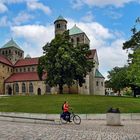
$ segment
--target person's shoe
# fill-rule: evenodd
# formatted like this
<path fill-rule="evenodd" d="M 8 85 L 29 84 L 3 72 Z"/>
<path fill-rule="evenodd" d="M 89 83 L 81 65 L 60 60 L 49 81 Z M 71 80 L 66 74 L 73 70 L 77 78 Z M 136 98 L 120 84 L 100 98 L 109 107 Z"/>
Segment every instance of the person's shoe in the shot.
<path fill-rule="evenodd" d="M 73 122 L 71 120 L 68 122 Z"/>

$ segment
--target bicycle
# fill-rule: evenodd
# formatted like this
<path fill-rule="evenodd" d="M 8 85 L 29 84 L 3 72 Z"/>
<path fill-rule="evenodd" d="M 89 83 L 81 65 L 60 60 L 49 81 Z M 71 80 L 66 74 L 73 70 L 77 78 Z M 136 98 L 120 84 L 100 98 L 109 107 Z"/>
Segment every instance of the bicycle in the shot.
<path fill-rule="evenodd" d="M 73 113 L 75 112 L 71 112 L 70 116 L 70 120 L 71 122 L 72 120 L 75 124 L 79 125 L 81 123 L 81 119 L 80 116 L 79 116 L 75 114 Z M 61 113 L 60 116 L 60 120 L 62 124 L 66 124 L 68 121 L 69 123 L 68 119 L 69 121 L 69 116 L 64 114 L 65 113 Z"/>

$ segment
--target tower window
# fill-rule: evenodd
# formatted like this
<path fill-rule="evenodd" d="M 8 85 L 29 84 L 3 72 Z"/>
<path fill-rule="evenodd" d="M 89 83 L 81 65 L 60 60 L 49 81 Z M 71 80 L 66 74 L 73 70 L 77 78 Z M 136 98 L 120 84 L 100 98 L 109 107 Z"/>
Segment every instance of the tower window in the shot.
<path fill-rule="evenodd" d="M 80 40 L 78 36 L 77 38 L 77 43 L 78 45 Z"/>
<path fill-rule="evenodd" d="M 72 44 L 74 41 L 73 37 L 71 40 Z"/>
<path fill-rule="evenodd" d="M 55 27 L 60 28 L 60 24 L 56 24 L 58 25 Z"/>
<path fill-rule="evenodd" d="M 96 82 L 96 86 L 99 86 L 99 82 L 97 80 Z"/>

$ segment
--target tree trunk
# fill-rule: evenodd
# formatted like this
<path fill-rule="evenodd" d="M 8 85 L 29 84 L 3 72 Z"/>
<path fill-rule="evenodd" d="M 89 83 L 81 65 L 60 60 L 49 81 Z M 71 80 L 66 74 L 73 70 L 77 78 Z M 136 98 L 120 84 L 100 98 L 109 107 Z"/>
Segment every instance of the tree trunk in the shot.
<path fill-rule="evenodd" d="M 63 94 L 63 85 L 59 85 L 59 93 L 62 94 Z"/>
<path fill-rule="evenodd" d="M 70 94 L 71 93 L 70 90 L 70 86 L 68 86 L 68 93 Z"/>

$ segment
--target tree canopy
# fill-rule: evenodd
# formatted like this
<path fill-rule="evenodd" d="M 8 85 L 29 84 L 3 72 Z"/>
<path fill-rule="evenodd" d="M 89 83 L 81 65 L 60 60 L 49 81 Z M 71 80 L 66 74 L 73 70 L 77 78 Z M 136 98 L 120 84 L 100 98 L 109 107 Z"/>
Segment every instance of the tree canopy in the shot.
<path fill-rule="evenodd" d="M 128 65 L 129 63 L 128 71 L 128 75 L 129 79 L 131 79 L 130 83 L 134 85 L 140 86 L 140 30 L 139 28 L 140 18 L 137 18 L 136 23 L 132 29 L 131 32 L 132 30 L 132 35 L 130 39 L 131 40 L 126 41 L 123 45 L 123 49 L 131 50 L 130 52 L 129 50 L 128 59 Z"/>
<path fill-rule="evenodd" d="M 112 70 L 107 73 L 109 73 L 108 78 L 110 80 L 106 81 L 107 86 L 115 90 L 115 91 L 119 91 L 120 93 L 120 89 L 121 90 L 127 86 L 129 85 L 130 81 L 128 77 L 127 76 L 127 71 L 128 67 L 126 66 L 122 67 L 116 67 L 112 69 Z"/>
<path fill-rule="evenodd" d="M 51 87 L 55 86 L 59 86 L 59 93 L 63 93 L 63 87 L 65 84 L 69 86 L 68 87 L 72 86 L 75 82 L 76 81 L 78 82 L 81 87 L 84 82 L 85 82 L 85 77 L 87 74 L 87 73 L 91 71 L 94 65 L 93 61 L 89 61 L 87 58 L 87 57 L 90 53 L 89 47 L 87 44 L 79 45 L 75 46 L 77 47 L 73 47 L 72 43 L 70 43 L 69 36 L 69 32 L 67 31 L 60 35 L 61 34 L 56 35 L 54 39 L 49 43 L 48 43 L 43 47 L 44 53 L 44 54 L 39 60 L 38 72 L 40 77 L 42 76 L 42 72 L 43 70 L 47 72 L 47 77 L 46 81 Z"/>

